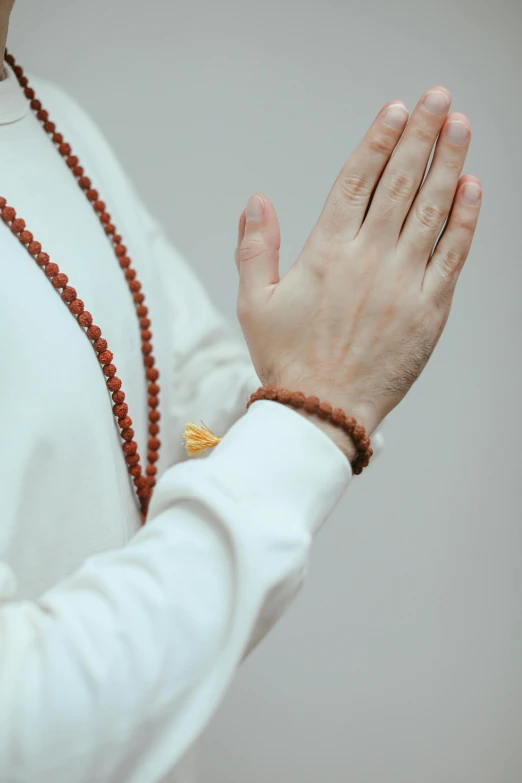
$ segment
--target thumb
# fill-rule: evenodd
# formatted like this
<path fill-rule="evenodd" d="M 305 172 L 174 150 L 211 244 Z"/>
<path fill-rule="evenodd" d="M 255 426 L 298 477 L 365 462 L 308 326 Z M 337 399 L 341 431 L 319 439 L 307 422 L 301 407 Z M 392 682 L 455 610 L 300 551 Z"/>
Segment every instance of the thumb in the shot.
<path fill-rule="evenodd" d="M 255 193 L 249 199 L 245 213 L 241 217 L 239 227 L 238 248 L 236 252 L 236 259 L 240 276 L 240 285 L 247 293 L 254 294 L 260 289 L 267 288 L 279 282 L 279 263 L 280 231 L 278 219 L 274 207 L 266 197 Z"/>

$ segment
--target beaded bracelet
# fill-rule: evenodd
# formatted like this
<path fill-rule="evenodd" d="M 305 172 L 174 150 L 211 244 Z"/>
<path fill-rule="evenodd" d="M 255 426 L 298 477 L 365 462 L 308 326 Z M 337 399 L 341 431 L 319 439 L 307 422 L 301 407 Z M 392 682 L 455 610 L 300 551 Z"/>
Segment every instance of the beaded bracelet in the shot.
<path fill-rule="evenodd" d="M 252 394 L 247 405 L 247 410 L 253 402 L 264 399 L 275 401 L 297 409 L 303 408 L 306 412 L 317 415 L 321 418 L 330 422 L 344 431 L 351 438 L 356 450 L 356 456 L 352 463 L 352 470 L 355 475 L 359 475 L 368 464 L 373 453 L 369 439 L 363 426 L 358 425 L 354 417 L 346 415 L 342 409 L 333 407 L 329 402 L 321 402 L 317 396 L 306 396 L 301 392 L 291 392 L 290 390 L 273 385 L 262 387 Z"/>

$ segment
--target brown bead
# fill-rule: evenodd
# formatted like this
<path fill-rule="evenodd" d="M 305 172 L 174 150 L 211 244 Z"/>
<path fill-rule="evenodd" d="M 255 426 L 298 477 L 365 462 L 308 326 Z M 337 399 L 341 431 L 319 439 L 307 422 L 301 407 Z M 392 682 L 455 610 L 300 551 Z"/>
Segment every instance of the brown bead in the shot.
<path fill-rule="evenodd" d="M 32 88 L 26 87 L 24 91 L 25 97 L 29 99 L 33 99 L 35 95 L 34 91 Z M 20 73 L 19 78 L 23 78 Z"/>
<path fill-rule="evenodd" d="M 125 441 L 131 441 L 134 435 L 134 430 L 131 428 L 127 428 L 123 430 L 122 429 L 121 436 Z"/>
<path fill-rule="evenodd" d="M 137 489 L 139 489 L 146 486 L 146 480 L 143 476 L 139 476 L 134 479 L 134 483 Z"/>
<path fill-rule="evenodd" d="M 70 312 L 76 315 L 78 315 L 82 313 L 84 309 L 84 305 L 83 301 L 79 299 L 75 299 L 70 303 L 69 308 Z"/>
<path fill-rule="evenodd" d="M 93 318 L 91 314 L 87 311 L 85 311 L 79 316 L 78 320 L 81 326 L 86 327 L 90 327 L 92 324 Z M 46 274 L 48 269 L 50 265 L 46 268 Z"/>
<path fill-rule="evenodd" d="M 94 202 L 98 200 L 98 192 L 94 189 L 90 188 L 92 189 L 87 190 L 86 195 L 89 201 Z"/>
<path fill-rule="evenodd" d="M 152 335 L 151 331 L 147 329 L 143 329 L 141 332 L 141 338 L 143 342 L 147 342 L 151 339 Z"/>
<path fill-rule="evenodd" d="M 64 273 L 60 273 L 53 277 L 52 284 L 55 288 L 65 288 L 68 282 L 68 277 Z"/>
<path fill-rule="evenodd" d="M 141 476 L 141 467 L 137 464 L 129 468 L 129 474 L 134 477 L 137 477 Z"/>
<path fill-rule="evenodd" d="M 93 324 L 91 324 L 87 332 L 87 335 L 91 341 L 93 341 L 97 340 L 101 337 L 102 333 L 100 327 Z"/>
<path fill-rule="evenodd" d="M 332 410 L 332 417 L 331 415 L 332 421 L 336 424 L 341 424 L 344 420 L 345 416 L 343 410 L 339 408 L 336 408 Z"/>
<path fill-rule="evenodd" d="M 93 205 L 93 207 L 96 212 L 103 213 L 105 210 L 105 204 L 102 200 L 97 200 Z"/>
<path fill-rule="evenodd" d="M 146 376 L 149 381 L 156 381 L 159 376 L 159 371 L 155 368 L 148 368 L 146 372 Z"/>
<path fill-rule="evenodd" d="M 147 475 L 152 476 L 156 475 L 157 471 L 157 467 L 155 465 L 151 464 L 146 466 L 146 471 Z"/>
<path fill-rule="evenodd" d="M 118 419 L 118 424 L 119 426 L 122 430 L 127 428 L 131 426 L 132 425 L 132 421 L 131 417 L 127 416 L 122 418 Z"/>
<path fill-rule="evenodd" d="M 124 443 L 122 447 L 123 451 L 130 456 L 131 454 L 135 454 L 138 450 L 138 444 L 133 440 L 132 440 L 128 442 L 130 443 Z"/>
<path fill-rule="evenodd" d="M 354 439 L 358 441 L 365 436 L 366 433 L 364 428 L 360 425 L 356 425 L 353 430 L 353 435 Z"/>
<path fill-rule="evenodd" d="M 116 391 L 112 394 L 112 398 L 114 402 L 114 403 L 119 404 L 124 402 L 125 400 L 125 393 L 120 389 L 121 390 Z"/>
<path fill-rule="evenodd" d="M 48 263 L 46 267 L 45 268 L 45 273 L 48 277 L 52 278 L 53 277 L 57 274 L 59 273 L 59 268 L 57 264 L 53 263 Z"/>
<path fill-rule="evenodd" d="M 106 350 L 107 348 L 107 342 L 104 338 L 100 338 L 94 342 L 93 346 L 96 352 L 100 353 Z"/>
<path fill-rule="evenodd" d="M 112 352 L 108 350 L 106 350 L 101 352 L 98 356 L 98 358 L 99 362 L 103 365 L 109 364 L 112 362 L 113 356 Z"/>
<path fill-rule="evenodd" d="M 155 360 L 152 354 L 149 354 L 144 356 L 144 363 L 145 367 L 150 368 L 154 367 L 155 361 Z"/>
<path fill-rule="evenodd" d="M 145 354 L 149 354 L 152 352 L 153 348 L 152 344 L 145 341 L 142 345 L 142 352 Z"/>
<path fill-rule="evenodd" d="M 65 156 L 69 156 L 71 153 L 71 146 L 67 143 L 65 142 L 60 144 L 59 149 L 60 154 L 65 157 Z"/>
<path fill-rule="evenodd" d="M 160 448 L 161 442 L 158 438 L 154 437 L 153 437 L 149 439 L 148 443 L 148 447 L 149 451 L 155 452 Z"/>
<path fill-rule="evenodd" d="M 103 212 L 100 216 L 100 220 L 102 224 L 109 224 L 111 219 L 109 213 L 105 212 Z"/>
<path fill-rule="evenodd" d="M 140 321 L 140 327 L 143 329 L 148 329 L 151 324 L 150 319 L 146 318 L 141 318 Z"/>
<path fill-rule="evenodd" d="M 104 227 L 105 233 L 109 235 L 113 233 L 115 229 L 114 225 L 110 224 L 108 224 Z"/>
<path fill-rule="evenodd" d="M 133 455 L 126 455 L 125 459 L 128 465 L 131 466 L 137 465 L 139 463 L 140 459 L 139 455 L 135 454 L 131 454 Z"/>
<path fill-rule="evenodd" d="M 158 385 L 154 383 L 152 383 L 148 385 L 148 394 L 152 396 L 157 395 L 159 391 L 160 390 Z"/>
<path fill-rule="evenodd" d="M 48 112 L 44 109 L 40 109 L 37 113 L 37 117 L 40 121 L 45 122 L 48 120 Z"/>
<path fill-rule="evenodd" d="M 148 308 L 144 305 L 139 305 L 136 310 L 137 314 L 140 318 L 148 315 Z"/>
<path fill-rule="evenodd" d="M 332 407 L 330 403 L 326 402 L 320 402 L 322 403 L 319 405 L 318 414 L 325 418 L 330 416 L 332 412 Z"/>
<path fill-rule="evenodd" d="M 52 141 L 56 144 L 60 144 L 63 140 L 63 136 L 59 133 L 54 133 L 52 137 Z"/>
<path fill-rule="evenodd" d="M 46 253 L 39 253 L 35 260 L 38 265 L 43 266 L 47 265 L 48 264 L 50 259 L 48 254 Z"/>
<path fill-rule="evenodd" d="M 7 200 L 3 197 L 0 196 L 0 211 L 4 209 L 5 208 L 7 204 Z"/>
<path fill-rule="evenodd" d="M 22 231 L 19 238 L 22 244 L 28 245 L 32 242 L 33 238 L 33 233 L 27 230 L 23 230 L 25 231 Z"/>
<path fill-rule="evenodd" d="M 317 396 L 311 396 L 306 398 L 304 408 L 307 412 L 315 412 L 318 407 L 320 402 Z"/>
<path fill-rule="evenodd" d="M 136 272 L 135 270 L 131 268 L 127 268 L 124 273 L 127 280 L 131 280 L 132 281 L 136 276 Z"/>
<path fill-rule="evenodd" d="M 345 416 L 344 427 L 347 432 L 353 432 L 355 427 L 356 427 L 356 422 L 354 418 L 350 416 L 351 417 L 346 417 Z"/>
<path fill-rule="evenodd" d="M 103 367 L 103 374 L 107 377 L 113 377 L 117 371 L 115 365 L 113 364 L 108 364 Z"/>
<path fill-rule="evenodd" d="M 133 279 L 129 282 L 129 286 L 130 290 L 136 293 L 140 291 L 141 289 L 141 284 L 139 280 Z M 137 301 L 136 297 L 135 296 L 135 301 Z"/>
<path fill-rule="evenodd" d="M 67 302 L 71 302 L 76 299 L 77 292 L 76 291 L 73 287 L 67 286 L 66 286 L 62 292 L 62 299 Z"/>
<path fill-rule="evenodd" d="M 76 166 L 73 170 L 73 175 L 77 178 L 81 177 L 83 174 L 84 169 L 80 166 Z"/>
<path fill-rule="evenodd" d="M 78 162 L 78 158 L 75 156 L 69 156 L 66 161 L 67 164 L 69 168 L 73 169 L 77 166 Z"/>
<path fill-rule="evenodd" d="M 145 298 L 143 294 L 141 293 L 134 293 L 133 296 L 134 300 L 136 304 L 141 305 Z M 132 281 L 133 283 L 137 281 Z"/>
<path fill-rule="evenodd" d="M 132 441 L 128 442 L 125 442 L 122 447 L 122 448 L 126 455 L 132 455 L 136 454 L 137 450 L 137 446 L 136 442 Z"/>
<path fill-rule="evenodd" d="M 143 486 L 141 486 L 137 488 L 137 494 L 139 498 L 145 500 L 149 498 L 151 494 L 151 487 L 146 484 Z"/>
<path fill-rule="evenodd" d="M 157 452 L 158 451 L 152 451 L 148 452 L 148 462 L 153 463 L 157 461 L 159 456 Z"/>
<path fill-rule="evenodd" d="M 153 423 L 154 423 L 160 420 L 161 416 L 160 412 L 156 410 L 153 410 L 149 412 L 149 421 Z"/>
<path fill-rule="evenodd" d="M 115 415 L 119 418 L 121 418 L 127 415 L 128 411 L 128 407 L 126 403 L 121 403 L 113 406 L 113 411 Z"/>
<path fill-rule="evenodd" d="M 128 257 L 124 256 L 119 258 L 119 262 L 121 267 L 123 268 L 127 268 L 130 264 L 130 260 Z"/>
<path fill-rule="evenodd" d="M 16 212 L 14 208 L 10 206 L 5 206 L 2 210 L 2 219 L 7 222 L 12 221 L 14 220 L 16 216 Z"/>
<path fill-rule="evenodd" d="M 41 251 L 41 246 L 40 242 L 34 240 L 29 244 L 28 251 L 32 256 L 34 256 L 38 255 Z"/>
<path fill-rule="evenodd" d="M 156 436 L 159 432 L 159 425 L 155 423 L 149 425 L 149 429 L 148 430 L 150 435 L 152 436 Z"/>
<path fill-rule="evenodd" d="M 127 248 L 123 245 L 120 244 L 116 245 L 115 250 L 116 255 L 120 257 L 126 255 Z"/>
<path fill-rule="evenodd" d="M 154 476 L 147 476 L 147 481 L 149 486 L 152 492 L 152 489 L 155 485 L 156 484 L 156 480 Z"/>
<path fill-rule="evenodd" d="M 80 187 L 84 190 L 88 190 L 90 187 L 91 183 L 89 178 L 84 176 L 80 178 L 79 183 Z"/>
<path fill-rule="evenodd" d="M 121 388 L 122 382 L 120 381 L 122 380 L 117 377 L 113 377 L 107 381 L 107 385 L 108 389 L 112 392 L 117 391 Z"/>
<path fill-rule="evenodd" d="M 49 134 L 53 133 L 55 130 L 55 125 L 52 121 L 48 121 L 44 123 L 44 130 Z"/>
<path fill-rule="evenodd" d="M 26 225 L 25 221 L 21 218 L 15 218 L 12 222 L 11 229 L 14 233 L 18 234 L 23 231 Z"/>
<path fill-rule="evenodd" d="M 155 409 L 159 404 L 159 398 L 156 396 L 151 396 L 148 398 L 148 402 L 149 408 Z"/>

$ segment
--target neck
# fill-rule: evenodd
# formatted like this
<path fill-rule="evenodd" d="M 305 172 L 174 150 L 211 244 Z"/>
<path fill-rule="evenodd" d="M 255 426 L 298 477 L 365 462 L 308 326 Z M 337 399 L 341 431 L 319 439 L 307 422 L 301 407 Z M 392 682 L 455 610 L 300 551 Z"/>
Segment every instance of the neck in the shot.
<path fill-rule="evenodd" d="M 3 10 L 0 2 L 0 73 L 0 81 L 4 76 L 3 59 L 7 41 L 7 37 L 9 21 L 9 13 L 7 9 Z"/>

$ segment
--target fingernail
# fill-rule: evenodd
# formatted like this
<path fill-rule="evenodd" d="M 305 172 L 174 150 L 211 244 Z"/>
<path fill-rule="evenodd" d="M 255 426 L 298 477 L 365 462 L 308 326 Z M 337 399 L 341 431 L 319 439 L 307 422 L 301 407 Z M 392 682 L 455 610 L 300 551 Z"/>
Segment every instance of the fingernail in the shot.
<path fill-rule="evenodd" d="M 463 203 L 467 205 L 476 206 L 480 202 L 481 196 L 481 188 L 477 183 L 473 182 L 466 182 L 463 186 L 461 195 Z"/>
<path fill-rule="evenodd" d="M 446 114 L 450 105 L 450 100 L 447 94 L 439 90 L 434 90 L 429 92 L 428 92 L 424 101 L 424 107 L 430 112 L 442 116 Z"/>
<path fill-rule="evenodd" d="M 454 120 L 446 123 L 446 137 L 449 142 L 456 145 L 461 145 L 467 142 L 470 133 L 469 126 L 460 120 Z"/>
<path fill-rule="evenodd" d="M 254 221 L 257 222 L 261 221 L 263 217 L 264 207 L 264 202 L 256 193 L 249 198 L 246 209 L 246 223 Z"/>
<path fill-rule="evenodd" d="M 408 111 L 402 104 L 393 104 L 386 111 L 383 120 L 386 125 L 394 129 L 401 129 L 406 124 L 408 117 Z"/>

